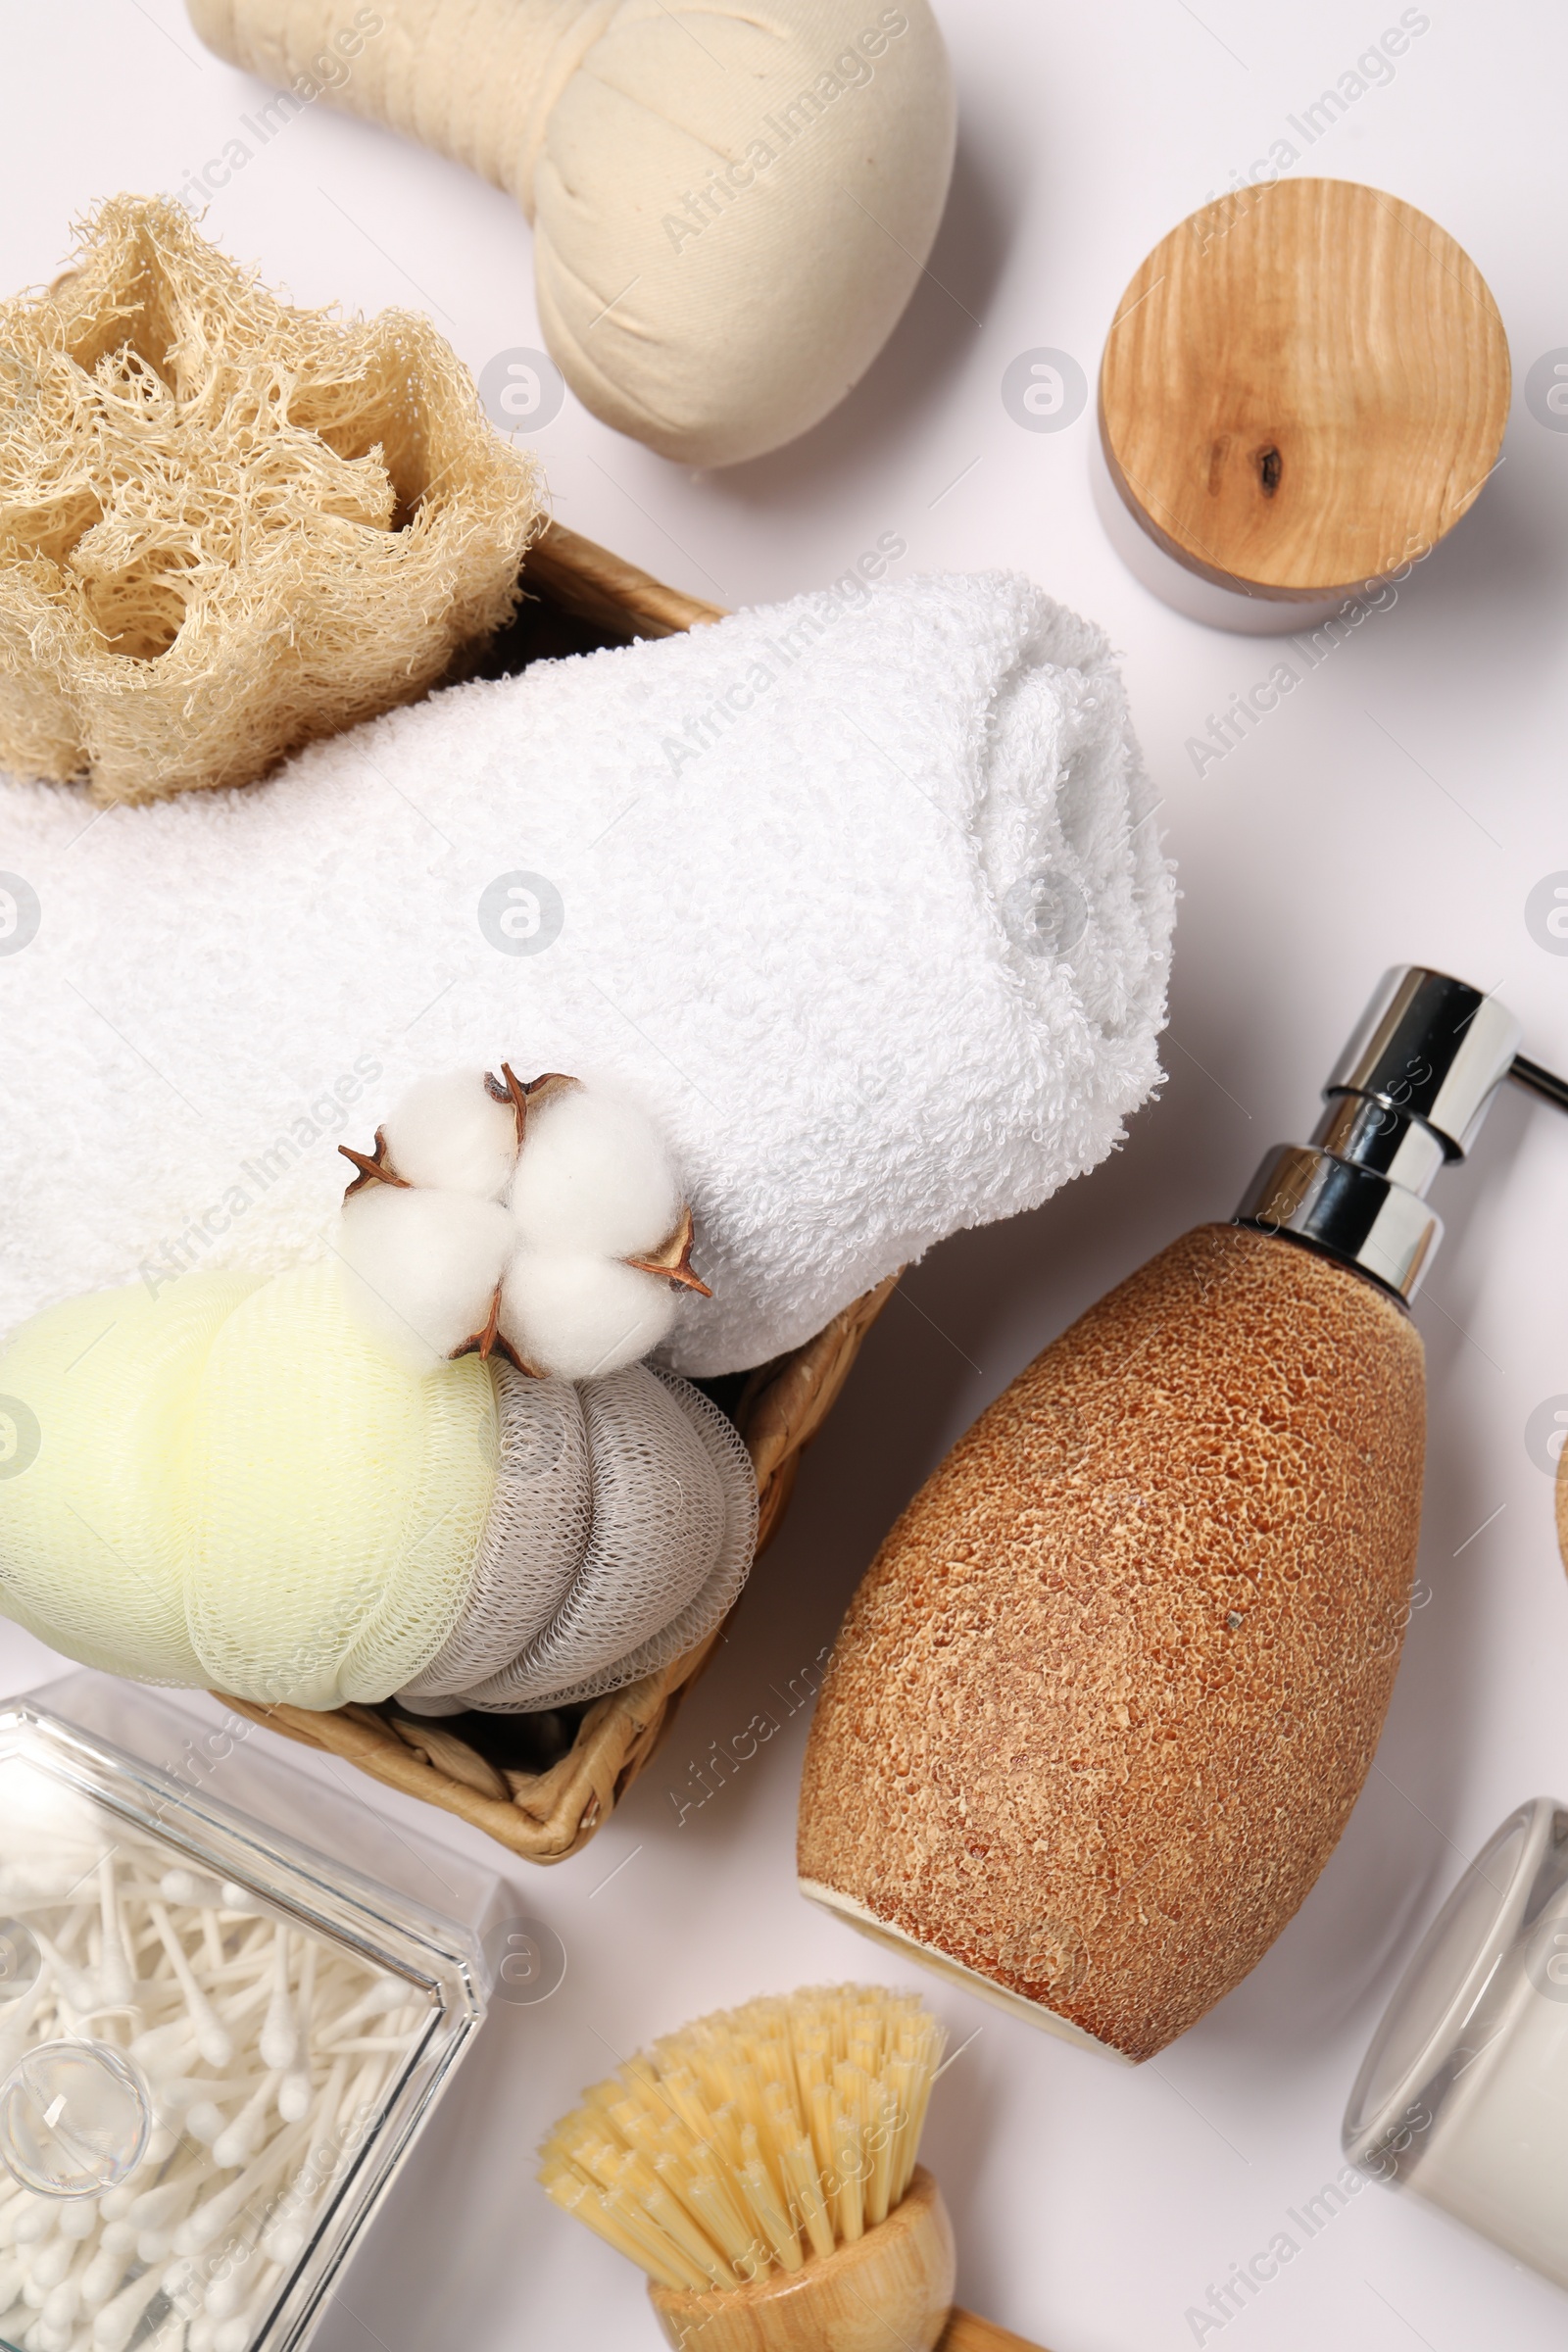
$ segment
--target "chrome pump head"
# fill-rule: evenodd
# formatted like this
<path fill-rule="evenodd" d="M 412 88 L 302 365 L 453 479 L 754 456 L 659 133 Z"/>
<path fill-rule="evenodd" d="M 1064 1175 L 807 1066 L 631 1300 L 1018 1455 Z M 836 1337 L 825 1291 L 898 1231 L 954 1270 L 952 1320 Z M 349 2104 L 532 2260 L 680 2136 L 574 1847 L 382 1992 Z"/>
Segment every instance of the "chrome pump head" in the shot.
<path fill-rule="evenodd" d="M 1276 1146 L 1263 1163 L 1237 1211 L 1236 1222 L 1314 1248 L 1374 1280 L 1402 1299 L 1413 1298 L 1443 1233 L 1442 1221 L 1424 1198 L 1438 1167 L 1468 1154 L 1499 1083 L 1510 1075 L 1567 1108 L 1568 1087 L 1517 1054 L 1521 1025 L 1494 1000 L 1451 976 L 1408 964 L 1387 973 L 1324 1090 L 1326 1107 L 1309 1144 Z"/>

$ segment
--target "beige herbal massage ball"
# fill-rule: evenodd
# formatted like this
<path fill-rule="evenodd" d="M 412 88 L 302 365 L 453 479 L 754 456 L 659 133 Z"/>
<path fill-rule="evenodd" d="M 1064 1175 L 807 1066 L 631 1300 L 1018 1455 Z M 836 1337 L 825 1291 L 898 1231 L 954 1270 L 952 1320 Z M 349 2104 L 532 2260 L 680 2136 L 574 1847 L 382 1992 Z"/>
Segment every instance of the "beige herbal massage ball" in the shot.
<path fill-rule="evenodd" d="M 1398 1662 L 1419 1534 L 1424 1445 L 1424 1351 L 1406 1309 L 1442 1230 L 1422 1195 L 1440 1165 L 1465 1153 L 1498 1081 L 1513 1068 L 1518 1026 L 1494 1000 L 1442 974 L 1408 967 L 1390 974 L 1330 1082 L 1313 1144 L 1282 1146 L 1268 1157 L 1233 1223 L 1189 1232 L 1100 1302 L 1028 1367 L 956 1446 L 893 1530 L 853 1602 L 826 1676 L 806 1761 L 798 1846 L 803 1891 L 858 1925 L 1052 2030 L 1136 2061 L 1157 2053 L 1250 1972 L 1295 1913 L 1335 1846 L 1372 1761 Z"/>
<path fill-rule="evenodd" d="M 547 344 L 579 400 L 609 424 L 686 464 L 711 467 L 757 457 L 807 431 L 843 399 L 882 348 L 920 278 L 944 210 L 955 152 L 955 100 L 948 57 L 929 1 L 771 0 L 765 11 L 723 0 L 692 12 L 650 0 L 187 0 L 197 33 L 221 56 L 280 86 L 274 108 L 322 98 L 433 146 L 513 194 L 533 225 L 538 318 Z"/>

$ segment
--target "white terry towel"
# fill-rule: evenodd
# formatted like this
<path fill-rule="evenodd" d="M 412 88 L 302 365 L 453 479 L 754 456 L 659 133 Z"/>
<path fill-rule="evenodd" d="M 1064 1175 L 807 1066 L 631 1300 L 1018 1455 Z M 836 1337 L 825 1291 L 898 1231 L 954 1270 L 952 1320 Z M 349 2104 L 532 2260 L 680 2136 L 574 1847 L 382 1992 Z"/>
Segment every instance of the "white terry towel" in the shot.
<path fill-rule="evenodd" d="M 458 687 L 309 749 L 264 784 L 97 814 L 74 788 L 0 785 L 4 1122 L 0 1145 L 0 1331 L 70 1293 L 143 1279 L 157 1290 L 193 1265 L 272 1270 L 324 1250 L 346 1175 L 338 1143 L 368 1149 L 376 1122 L 415 1076 L 509 1060 L 522 1077 L 557 1068 L 621 1091 L 663 1126 L 696 1214 L 696 1263 L 714 1297 L 689 1298 L 664 1355 L 697 1376 L 753 1365 L 805 1341 L 854 1298 L 951 1231 L 1028 1208 L 1104 1156 L 1155 1081 L 1174 899 L 1120 682 L 1103 636 L 1016 575 L 911 578 L 850 605 L 836 591 L 744 612 L 682 637 L 536 665 L 516 678 Z"/>

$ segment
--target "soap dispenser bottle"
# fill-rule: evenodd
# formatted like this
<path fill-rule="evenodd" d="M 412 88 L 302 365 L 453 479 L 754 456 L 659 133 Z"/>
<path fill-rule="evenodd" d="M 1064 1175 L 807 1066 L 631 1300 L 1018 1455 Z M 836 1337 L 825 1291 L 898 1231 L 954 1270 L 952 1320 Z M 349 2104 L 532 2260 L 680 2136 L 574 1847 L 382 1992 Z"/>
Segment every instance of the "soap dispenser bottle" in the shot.
<path fill-rule="evenodd" d="M 1407 1309 L 1443 1230 L 1424 1195 L 1443 1162 L 1465 1157 L 1500 1079 L 1511 1073 L 1561 1100 L 1561 1084 L 1517 1057 L 1518 1024 L 1494 1000 L 1440 972 L 1405 966 L 1388 974 L 1334 1074 L 1313 1141 L 1270 1152 L 1232 1222 L 1190 1231 L 1099 1302 L 1021 1373 L 951 1452 L 894 1528 L 852 1603 L 825 1679 L 806 1758 L 798 1842 L 802 1891 L 848 1920 L 1057 2034 L 1136 2061 L 1152 2056 L 1237 1984 L 1290 1921 L 1331 1854 L 1368 1772 L 1396 1673 L 1416 1560 L 1424 1453 L 1424 1350 Z"/>

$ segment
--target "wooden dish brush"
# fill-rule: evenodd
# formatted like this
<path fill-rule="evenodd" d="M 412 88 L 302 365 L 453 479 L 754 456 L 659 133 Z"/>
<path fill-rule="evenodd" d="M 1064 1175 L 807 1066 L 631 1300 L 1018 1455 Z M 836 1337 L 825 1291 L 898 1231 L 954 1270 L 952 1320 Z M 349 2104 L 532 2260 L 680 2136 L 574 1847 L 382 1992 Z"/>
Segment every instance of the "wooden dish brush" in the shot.
<path fill-rule="evenodd" d="M 687 2025 L 585 2093 L 583 2104 L 558 2124 L 541 2151 L 540 2179 L 550 2196 L 648 2273 L 653 2306 L 668 2343 L 722 2352 L 1038 2352 L 1024 2340 L 954 2307 L 955 2255 L 952 2226 L 937 2182 L 916 2161 L 920 2132 L 947 2036 L 916 1995 L 853 1984 L 763 1998 Z"/>

